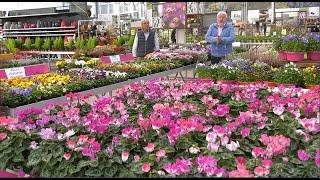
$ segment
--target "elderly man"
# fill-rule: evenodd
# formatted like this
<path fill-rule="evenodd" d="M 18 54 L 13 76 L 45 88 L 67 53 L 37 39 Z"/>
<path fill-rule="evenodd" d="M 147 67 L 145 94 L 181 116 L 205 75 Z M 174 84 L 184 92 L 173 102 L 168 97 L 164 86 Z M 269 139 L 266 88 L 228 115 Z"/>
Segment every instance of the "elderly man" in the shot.
<path fill-rule="evenodd" d="M 134 57 L 143 57 L 147 54 L 151 53 L 160 49 L 159 46 L 159 41 L 157 35 L 157 33 L 149 27 L 149 22 L 147 19 L 143 19 L 141 23 L 142 30 L 138 31 L 135 36 L 134 42 L 133 44 L 132 53 Z"/>
<path fill-rule="evenodd" d="M 223 11 L 219 11 L 217 15 L 217 23 L 215 23 L 211 24 L 205 36 L 205 40 L 210 43 L 211 43 L 211 64 L 214 64 L 220 62 L 227 55 L 231 53 L 232 51 L 232 44 L 235 40 L 234 31 L 234 29 L 231 23 L 227 23 L 227 13 Z"/>

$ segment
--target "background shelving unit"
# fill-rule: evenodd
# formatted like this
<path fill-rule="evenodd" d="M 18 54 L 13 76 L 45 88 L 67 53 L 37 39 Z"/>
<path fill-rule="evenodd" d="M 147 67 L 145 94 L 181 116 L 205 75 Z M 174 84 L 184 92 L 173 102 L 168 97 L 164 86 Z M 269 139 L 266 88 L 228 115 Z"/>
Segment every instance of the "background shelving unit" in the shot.
<path fill-rule="evenodd" d="M 76 29 L 76 27 L 72 26 L 68 27 L 56 27 L 38 28 L 34 28 L 14 29 L 5 29 L 1 30 L 4 32 L 2 34 L 3 38 L 9 38 L 26 37 L 30 37 L 43 36 L 47 37 L 60 36 L 73 36 L 75 37 L 77 32 Z"/>
<path fill-rule="evenodd" d="M 186 32 L 186 42 L 189 43 L 194 43 L 194 40 L 198 42 L 199 42 L 200 39 L 199 39 L 202 35 L 203 30 L 202 27 L 203 22 L 202 15 L 203 14 L 186 14 L 186 24 L 185 28 Z M 195 35 L 195 31 L 197 31 L 197 35 Z"/>

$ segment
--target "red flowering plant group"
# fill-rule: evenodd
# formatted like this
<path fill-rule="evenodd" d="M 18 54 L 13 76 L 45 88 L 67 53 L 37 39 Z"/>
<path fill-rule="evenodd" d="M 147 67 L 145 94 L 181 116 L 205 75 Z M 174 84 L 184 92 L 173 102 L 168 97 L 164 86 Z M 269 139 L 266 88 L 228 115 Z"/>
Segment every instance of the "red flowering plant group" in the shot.
<path fill-rule="evenodd" d="M 36 174 L 42 177 L 198 177 L 315 177 L 319 176 L 320 158 L 320 141 L 318 137 L 320 129 L 320 103 L 319 89 L 306 90 L 299 88 L 291 88 L 285 87 L 269 88 L 262 84 L 249 84 L 244 86 L 235 84 L 216 84 L 212 81 L 195 80 L 186 82 L 175 80 L 169 80 L 165 78 L 138 83 L 133 83 L 118 90 L 117 94 L 112 97 L 101 97 L 92 103 L 89 110 L 84 111 L 83 106 L 88 104 L 84 98 L 80 103 L 50 104 L 40 110 L 26 111 L 18 116 L 18 122 L 3 125 L 0 133 L 5 133 L 0 140 L 0 169 L 22 170 L 29 174 Z"/>

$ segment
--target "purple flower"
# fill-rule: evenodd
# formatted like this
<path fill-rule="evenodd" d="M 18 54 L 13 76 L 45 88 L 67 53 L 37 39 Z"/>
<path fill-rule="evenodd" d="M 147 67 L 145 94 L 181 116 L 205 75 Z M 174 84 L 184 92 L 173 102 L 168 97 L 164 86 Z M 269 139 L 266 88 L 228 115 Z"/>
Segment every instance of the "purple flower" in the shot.
<path fill-rule="evenodd" d="M 310 156 L 306 151 L 302 150 L 298 150 L 297 155 L 298 153 L 298 158 L 302 161 L 307 161 L 308 160 Z"/>
<path fill-rule="evenodd" d="M 303 36 L 300 38 L 303 43 L 308 44 L 308 37 L 307 36 Z"/>
<path fill-rule="evenodd" d="M 290 34 L 285 36 L 281 39 L 286 42 L 287 41 L 289 41 L 298 40 L 298 36 L 294 34 Z"/>
<path fill-rule="evenodd" d="M 41 129 L 40 133 L 38 134 L 40 135 L 42 139 L 46 140 L 50 140 L 55 139 L 56 134 L 55 130 L 54 130 L 51 128 L 44 128 L 46 129 Z"/>
<path fill-rule="evenodd" d="M 34 150 L 34 149 L 38 149 L 40 147 L 36 145 L 38 144 L 38 143 L 34 141 L 32 141 L 31 143 L 30 141 L 30 146 L 29 147 Z"/>

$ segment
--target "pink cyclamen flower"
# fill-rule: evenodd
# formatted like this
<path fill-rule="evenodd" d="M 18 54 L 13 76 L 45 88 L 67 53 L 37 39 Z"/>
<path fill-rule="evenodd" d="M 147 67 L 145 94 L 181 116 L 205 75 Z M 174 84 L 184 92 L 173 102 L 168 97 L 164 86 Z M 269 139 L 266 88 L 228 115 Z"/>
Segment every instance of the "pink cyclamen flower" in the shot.
<path fill-rule="evenodd" d="M 71 157 L 71 153 L 69 153 L 65 152 L 64 154 L 64 158 L 67 160 L 69 160 Z"/>
<path fill-rule="evenodd" d="M 297 155 L 298 153 L 298 158 L 302 161 L 307 161 L 310 157 L 310 156 L 306 151 L 302 150 L 298 150 Z"/>
<path fill-rule="evenodd" d="M 142 166 L 142 171 L 147 173 L 148 172 L 150 171 L 151 167 L 151 163 L 144 163 Z"/>
<path fill-rule="evenodd" d="M 258 176 L 264 176 L 269 174 L 269 170 L 266 168 L 259 166 L 254 169 L 254 173 Z"/>
<path fill-rule="evenodd" d="M 236 158 L 237 165 L 238 164 L 244 165 L 246 163 L 246 159 L 242 156 L 240 156 Z"/>
<path fill-rule="evenodd" d="M 148 151 L 148 153 L 153 151 L 155 146 L 153 143 L 148 143 L 147 147 L 144 147 L 144 149 L 147 153 Z"/>
<path fill-rule="evenodd" d="M 139 155 L 135 155 L 134 158 L 135 163 L 136 162 L 140 160 L 141 159 Z"/>
<path fill-rule="evenodd" d="M 250 128 L 243 128 L 240 133 L 241 133 L 242 137 L 244 138 L 248 136 L 249 136 L 250 132 Z"/>
<path fill-rule="evenodd" d="M 270 168 L 272 165 L 273 164 L 271 160 L 267 159 L 263 159 L 265 160 L 262 160 L 262 165 L 267 168 Z"/>
<path fill-rule="evenodd" d="M 0 133 L 0 141 L 4 140 L 5 138 L 6 140 L 7 134 L 7 133 Z"/>
<path fill-rule="evenodd" d="M 74 141 L 70 140 L 68 140 L 67 143 L 68 148 L 73 149 L 74 149 L 76 145 Z"/>
<path fill-rule="evenodd" d="M 125 151 L 123 151 L 121 155 L 121 156 L 123 162 L 127 161 L 127 160 L 129 156 L 129 152 Z"/>
<path fill-rule="evenodd" d="M 32 149 L 38 149 L 39 147 L 40 146 L 36 146 L 39 144 L 35 141 L 31 141 L 30 144 L 29 148 L 30 147 Z"/>
<path fill-rule="evenodd" d="M 320 168 L 320 156 L 316 156 L 315 159 L 315 163 L 318 168 Z"/>
<path fill-rule="evenodd" d="M 160 158 L 162 157 L 166 157 L 166 153 L 165 150 L 161 149 L 156 152 L 156 156 Z"/>
<path fill-rule="evenodd" d="M 260 155 L 264 155 L 265 153 L 265 151 L 260 147 L 254 147 L 252 150 L 252 155 L 256 158 Z"/>

